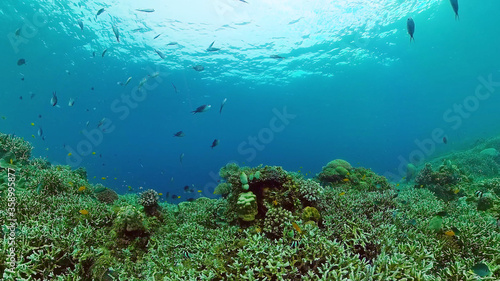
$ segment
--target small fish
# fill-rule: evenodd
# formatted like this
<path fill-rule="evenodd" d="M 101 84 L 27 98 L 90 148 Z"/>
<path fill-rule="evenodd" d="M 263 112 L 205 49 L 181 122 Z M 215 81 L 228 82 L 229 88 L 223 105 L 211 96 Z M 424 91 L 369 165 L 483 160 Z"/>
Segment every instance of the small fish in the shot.
<path fill-rule="evenodd" d="M 124 84 L 124 86 L 127 86 L 132 79 L 132 77 L 129 77 Z"/>
<path fill-rule="evenodd" d="M 220 115 L 221 113 L 223 108 L 227 100 L 227 98 L 224 98 L 224 99 L 221 104 L 220 109 Z"/>
<path fill-rule="evenodd" d="M 98 11 L 96 15 L 96 20 L 97 18 L 97 16 L 101 15 L 105 10 L 106 9 L 102 8 L 99 10 Z"/>
<path fill-rule="evenodd" d="M 191 188 L 187 185 L 185 186 L 183 187 L 185 188 L 183 188 L 185 192 L 191 192 L 190 189 Z"/>
<path fill-rule="evenodd" d="M 37 133 L 39 137 L 42 137 L 43 135 L 43 131 L 41 127 L 40 126 Z"/>
<path fill-rule="evenodd" d="M 13 163 L 13 159 L 9 159 L 11 160 L 9 161 L 12 166 Z"/>
<path fill-rule="evenodd" d="M 24 98 L 21 96 L 18 98 L 21 100 Z"/>
<path fill-rule="evenodd" d="M 483 192 L 479 190 L 475 192 L 476 197 L 481 198 L 483 197 Z"/>
<path fill-rule="evenodd" d="M 171 82 L 172 85 L 174 89 L 175 93 L 178 93 L 176 86 Z"/>
<path fill-rule="evenodd" d="M 407 29 L 408 33 L 410 36 L 410 43 L 411 41 L 411 40 L 415 41 L 414 37 L 413 37 L 415 29 L 415 23 L 414 21 L 411 17 L 407 19 Z"/>
<path fill-rule="evenodd" d="M 453 191 L 454 194 L 458 194 L 460 191 L 460 189 L 459 188 L 455 188 Z"/>
<path fill-rule="evenodd" d="M 450 0 L 450 2 L 452 6 L 455 13 L 455 17 L 456 21 L 458 19 L 459 21 L 459 16 L 458 11 L 459 9 L 458 0 Z"/>
<path fill-rule="evenodd" d="M 302 234 L 302 231 L 296 222 L 292 222 L 292 225 L 295 230 L 300 234 Z"/>
<path fill-rule="evenodd" d="M 156 39 L 161 35 L 163 35 L 161 33 L 157 35 L 153 38 L 153 40 Z"/>
<path fill-rule="evenodd" d="M 159 196 L 163 196 L 163 193 L 158 193 Z"/>
<path fill-rule="evenodd" d="M 119 36 L 119 31 L 115 24 L 112 24 L 112 29 L 114 33 L 118 43 L 119 41 L 120 43 Z"/>
<path fill-rule="evenodd" d="M 155 49 L 155 52 L 159 55 L 161 59 L 165 59 L 166 58 L 164 54 L 160 51 Z"/>
<path fill-rule="evenodd" d="M 442 137 L 444 138 L 442 139 L 444 144 L 447 144 L 448 142 L 447 138 L 446 137 Z"/>
<path fill-rule="evenodd" d="M 446 236 L 452 237 L 455 236 L 455 232 L 453 230 L 449 230 L 444 233 Z"/>
<path fill-rule="evenodd" d="M 160 74 L 160 72 L 155 72 L 151 74 L 148 74 L 149 77 L 154 78 L 158 77 Z"/>
<path fill-rule="evenodd" d="M 71 152 L 66 155 L 70 156 L 72 155 L 72 154 Z"/>
<path fill-rule="evenodd" d="M 219 144 L 219 140 L 218 139 L 214 139 L 214 140 L 211 146 L 212 149 L 218 145 Z"/>
<path fill-rule="evenodd" d="M 96 153 L 97 152 L 92 152 L 92 155 L 95 155 Z"/>
<path fill-rule="evenodd" d="M 68 103 L 68 107 L 69 105 L 70 107 L 74 105 L 75 101 L 75 99 L 71 98 L 70 99 Z"/>
<path fill-rule="evenodd" d="M 179 159 L 181 165 L 182 165 L 184 156 L 184 153 L 181 153 Z"/>
<path fill-rule="evenodd" d="M 88 215 L 89 213 L 87 210 L 83 209 L 78 212 L 83 215 Z"/>
<path fill-rule="evenodd" d="M 85 186 L 80 186 L 78 190 L 79 192 L 83 192 L 86 188 Z"/>
<path fill-rule="evenodd" d="M 136 11 L 144 12 L 149 13 L 151 13 L 155 12 L 155 9 L 136 9 Z"/>
<path fill-rule="evenodd" d="M 203 191 L 201 190 L 196 191 L 199 193 L 200 193 Z"/>
<path fill-rule="evenodd" d="M 96 56 L 96 52 L 94 51 L 93 53 L 93 57 L 95 57 Z"/>
<path fill-rule="evenodd" d="M 271 55 L 270 58 L 277 59 L 285 59 L 285 57 L 277 55 Z"/>
<path fill-rule="evenodd" d="M 215 42 L 214 40 L 210 45 L 206 50 L 206 51 L 211 52 L 219 51 L 221 49 L 217 48 L 214 48 L 213 46 Z"/>
<path fill-rule="evenodd" d="M 145 76 L 139 83 L 138 88 L 140 88 L 147 82 L 147 78 Z"/>
<path fill-rule="evenodd" d="M 88 127 L 90 123 L 90 121 L 87 121 L 86 123 L 86 127 Z"/>
<path fill-rule="evenodd" d="M 204 70 L 204 67 L 201 65 L 197 65 L 193 67 L 193 69 L 199 72 Z"/>
<path fill-rule="evenodd" d="M 101 56 L 104 57 L 107 51 L 107 49 L 105 49 L 102 54 Z"/>
<path fill-rule="evenodd" d="M 177 137 L 184 137 L 185 135 L 186 134 L 182 131 L 179 131 L 177 132 L 172 136 Z"/>
<path fill-rule="evenodd" d="M 343 179 L 344 182 L 348 182 L 351 181 L 347 178 Z"/>
<path fill-rule="evenodd" d="M 55 92 L 54 90 L 53 95 L 50 101 L 52 106 L 56 106 L 57 104 L 58 98 L 57 100 L 56 90 Z"/>
<path fill-rule="evenodd" d="M 99 122 L 97 126 L 99 129 L 103 124 L 104 126 L 105 121 L 106 123 L 106 118 L 102 118 Z"/>
<path fill-rule="evenodd" d="M 18 67 L 19 66 L 26 64 L 26 63 L 25 59 L 19 59 L 17 63 Z"/>
<path fill-rule="evenodd" d="M 103 180 L 104 180 L 108 179 L 105 177 L 100 178 Z"/>
<path fill-rule="evenodd" d="M 177 45 L 179 44 L 176 42 L 170 42 L 166 45 L 168 46 L 172 46 Z"/>
<path fill-rule="evenodd" d="M 15 31 L 15 35 L 17 36 L 20 36 L 21 32 L 21 28 L 19 28 Z"/>
<path fill-rule="evenodd" d="M 345 194 L 346 193 L 342 191 L 339 195 L 340 196 L 344 196 Z"/>
<path fill-rule="evenodd" d="M 82 20 L 80 19 L 79 18 L 78 22 L 77 22 L 82 31 L 84 30 L 84 25 Z"/>
<path fill-rule="evenodd" d="M 193 111 L 192 112 L 193 114 L 200 113 L 208 111 L 211 107 L 211 105 L 202 105 L 200 106 L 196 109 Z"/>
<path fill-rule="evenodd" d="M 273 200 L 273 205 L 276 205 L 274 206 L 278 205 L 278 204 L 277 200 Z"/>
<path fill-rule="evenodd" d="M 177 196 L 177 199 L 180 199 L 181 197 L 182 196 Z"/>

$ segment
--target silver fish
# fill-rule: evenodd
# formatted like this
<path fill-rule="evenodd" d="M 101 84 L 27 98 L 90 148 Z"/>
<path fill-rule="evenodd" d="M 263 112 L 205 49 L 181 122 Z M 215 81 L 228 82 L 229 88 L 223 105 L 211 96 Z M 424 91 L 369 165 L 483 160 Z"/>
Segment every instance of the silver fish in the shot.
<path fill-rule="evenodd" d="M 42 127 L 39 127 L 38 132 L 37 132 L 39 137 L 42 137 L 43 136 L 43 132 Z"/>
<path fill-rule="evenodd" d="M 128 85 L 129 83 L 132 79 L 132 77 L 129 77 L 125 83 L 124 86 Z"/>
<path fill-rule="evenodd" d="M 68 106 L 70 106 L 70 107 L 74 105 L 75 101 L 73 98 L 70 98 L 69 103 L 68 101 Z"/>
<path fill-rule="evenodd" d="M 56 106 L 57 104 L 58 99 L 57 98 L 56 92 L 54 90 L 53 95 L 50 101 L 52 106 Z"/>
<path fill-rule="evenodd" d="M 179 158 L 180 162 L 181 166 L 182 165 L 184 156 L 184 153 L 181 153 Z"/>
<path fill-rule="evenodd" d="M 106 55 L 107 49 L 105 49 L 102 54 L 102 57 L 104 57 L 105 53 Z"/>
<path fill-rule="evenodd" d="M 161 57 L 159 58 L 165 59 L 166 58 L 164 54 L 160 51 L 155 49 L 155 52 Z"/>
<path fill-rule="evenodd" d="M 119 36 L 119 31 L 114 23 L 113 25 L 112 23 L 112 28 L 114 33 L 118 43 L 119 41 L 120 43 Z"/>
<path fill-rule="evenodd" d="M 224 99 L 221 104 L 220 109 L 220 115 L 221 113 L 223 108 L 227 100 L 227 98 L 224 98 Z"/>

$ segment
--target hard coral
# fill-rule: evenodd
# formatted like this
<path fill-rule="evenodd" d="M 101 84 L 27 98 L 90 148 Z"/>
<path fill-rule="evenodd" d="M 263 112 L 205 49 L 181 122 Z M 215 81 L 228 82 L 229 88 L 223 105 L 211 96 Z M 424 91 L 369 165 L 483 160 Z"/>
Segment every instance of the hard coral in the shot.
<path fill-rule="evenodd" d="M 112 204 L 114 201 L 118 199 L 118 195 L 114 190 L 107 188 L 99 188 L 95 190 L 94 194 L 97 199 L 101 202 L 109 204 Z"/>
<path fill-rule="evenodd" d="M 286 225 L 290 225 L 293 220 L 293 216 L 291 212 L 285 209 L 279 207 L 277 208 L 273 208 L 268 211 L 265 218 L 264 223 L 263 231 L 267 234 L 272 238 L 279 238 L 283 236 L 283 232 Z"/>
<path fill-rule="evenodd" d="M 160 205 L 159 207 L 158 202 L 159 196 L 157 192 L 151 189 L 147 190 L 140 194 L 139 202 L 143 207 L 144 205 L 144 210 L 148 215 L 153 216 L 158 216 L 160 215 L 159 211 Z"/>
<path fill-rule="evenodd" d="M 327 165 L 323 167 L 321 172 L 318 174 L 318 178 L 321 182 L 326 183 L 337 183 L 342 181 L 346 177 L 350 170 L 352 170 L 352 166 L 346 161 L 341 159 L 335 159 L 337 160 L 330 161 Z"/>

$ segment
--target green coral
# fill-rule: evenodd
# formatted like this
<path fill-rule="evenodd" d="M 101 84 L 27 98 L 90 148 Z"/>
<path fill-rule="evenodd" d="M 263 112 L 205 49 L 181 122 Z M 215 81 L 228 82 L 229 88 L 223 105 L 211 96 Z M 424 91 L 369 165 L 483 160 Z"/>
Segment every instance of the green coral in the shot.
<path fill-rule="evenodd" d="M 341 182 L 349 172 L 353 168 L 347 161 L 340 159 L 336 159 L 331 161 L 325 166 L 323 167 L 321 172 L 318 174 L 318 178 L 321 182 L 328 183 L 332 183 Z"/>
<path fill-rule="evenodd" d="M 251 192 L 247 192 L 245 193 L 241 193 L 238 198 L 237 205 L 237 210 L 239 218 L 240 218 L 245 221 L 253 221 L 258 213 L 256 198 L 256 195 Z"/>

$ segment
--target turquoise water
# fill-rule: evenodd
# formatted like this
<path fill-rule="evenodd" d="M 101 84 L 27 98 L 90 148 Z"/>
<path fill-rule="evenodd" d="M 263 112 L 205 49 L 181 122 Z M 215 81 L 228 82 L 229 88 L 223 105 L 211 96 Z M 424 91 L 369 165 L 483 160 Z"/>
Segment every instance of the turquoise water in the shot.
<path fill-rule="evenodd" d="M 217 182 L 219 168 L 231 161 L 250 166 L 277 165 L 313 176 L 330 160 L 340 158 L 394 178 L 399 177 L 398 167 L 405 161 L 421 160 L 411 156 L 423 155 L 426 159 L 461 148 L 479 139 L 498 134 L 498 97 L 494 87 L 482 89 L 481 99 L 475 98 L 477 87 L 485 80 L 500 81 L 500 64 L 498 31 L 500 1 L 460 1 L 460 20 L 456 20 L 449 1 L 259 1 L 221 1 L 186 1 L 162 4 L 158 1 L 4 1 L 0 6 L 3 39 L 0 48 L 4 63 L 0 71 L 3 88 L 0 94 L 0 131 L 21 136 L 33 143 L 35 156 L 47 157 L 51 162 L 85 167 L 92 182 L 100 182 L 123 193 L 131 186 L 135 190 L 153 188 L 160 192 L 181 195 L 181 200 L 201 196 L 211 197 Z M 412 17 L 416 22 L 415 41 L 410 43 L 406 28 L 407 17 Z M 194 115 L 190 112 L 204 104 L 212 104 L 210 111 Z M 203 192 L 183 195 L 185 184 Z M 121 98 L 135 95 L 134 106 L 127 105 Z M 104 130 L 97 124 L 104 118 L 113 129 Z M 53 91 L 57 92 L 59 108 L 50 104 Z M 285 111 L 291 116 L 283 123 L 276 113 Z M 435 141 L 428 142 L 436 128 L 443 131 Z M 112 23 L 119 29 L 120 43 L 114 38 Z M 187 136 L 176 139 L 173 134 L 181 129 Z M 135 9 L 154 8 L 155 12 L 146 14 Z M 217 52 L 205 51 L 214 40 Z M 138 92 L 137 87 L 144 77 L 148 83 Z M 227 101 L 221 115 L 218 108 L 225 97 Z M 205 69 L 199 73 L 192 68 L 201 64 Z M 119 85 L 129 77 L 133 78 L 127 86 Z M 220 140 L 218 147 L 210 148 L 214 139 Z M 86 132 L 98 137 L 94 141 L 85 136 Z M 416 145 L 422 141 L 428 145 L 425 150 Z M 17 66 L 18 59 L 25 59 L 26 65 Z M 465 103 L 462 114 L 455 107 Z M 154 49 L 163 52 L 165 59 L 161 59 Z M 71 98 L 75 99 L 75 106 L 67 106 Z M 96 17 L 99 8 L 105 8 L 105 12 Z M 441 140 L 443 134 L 449 140 L 446 145 Z M 78 19 L 84 23 L 83 31 L 79 28 Z M 285 59 L 272 59 L 271 55 L 279 55 Z M 259 144 L 251 145 L 254 136 Z M 41 126 L 43 135 L 36 134 Z M 185 155 L 181 164 L 178 157 Z"/>

